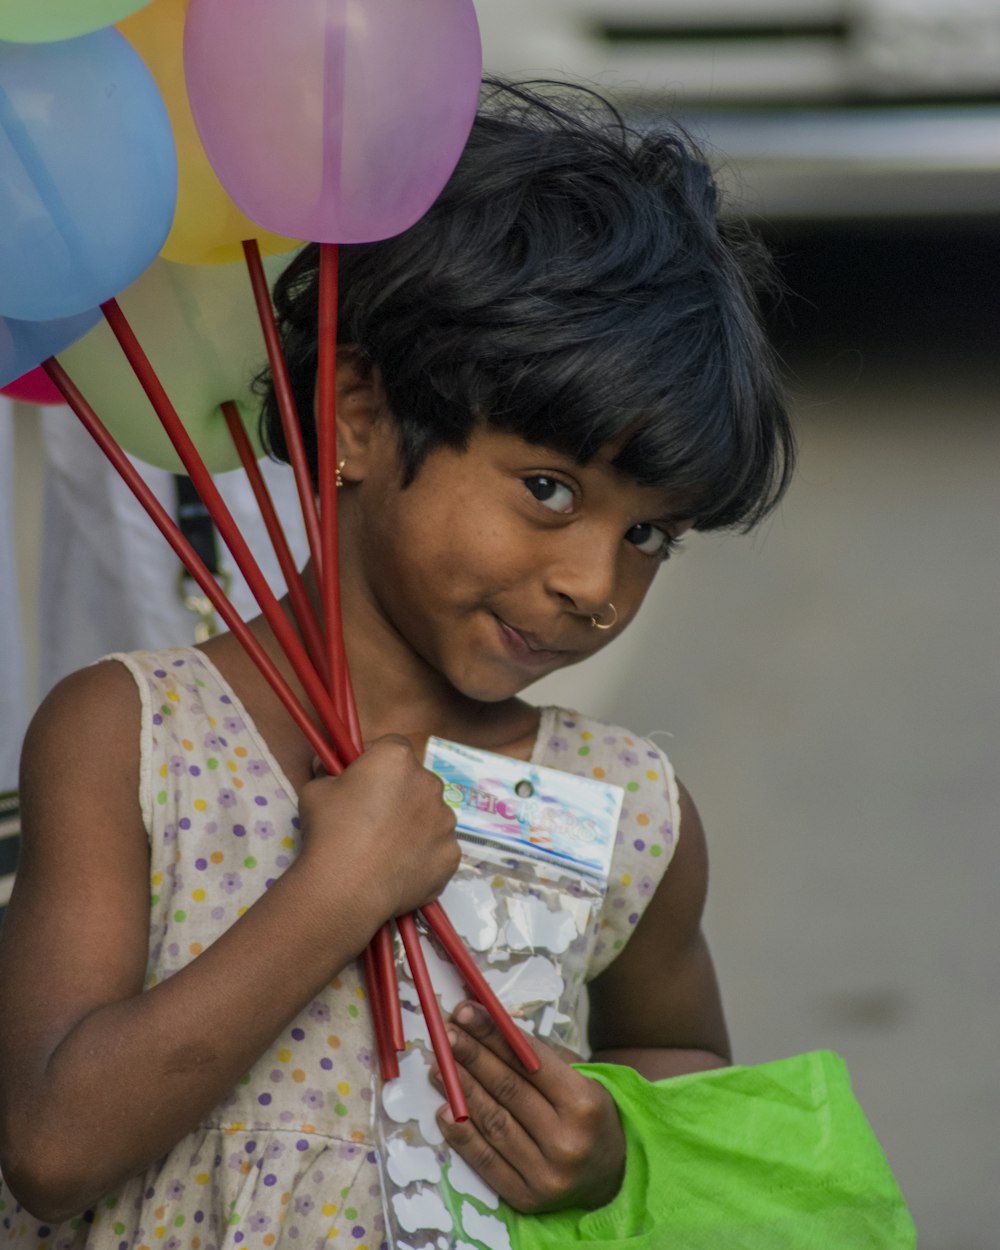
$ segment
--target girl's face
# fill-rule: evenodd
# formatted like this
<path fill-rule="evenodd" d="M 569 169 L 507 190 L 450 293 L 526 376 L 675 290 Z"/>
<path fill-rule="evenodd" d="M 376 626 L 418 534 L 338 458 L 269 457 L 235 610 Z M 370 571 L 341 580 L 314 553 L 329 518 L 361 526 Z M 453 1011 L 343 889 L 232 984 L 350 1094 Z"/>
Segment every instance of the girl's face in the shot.
<path fill-rule="evenodd" d="M 411 486 L 401 489 L 394 429 L 385 421 L 375 424 L 365 454 L 344 469 L 351 484 L 341 493 L 346 607 L 360 593 L 367 628 L 384 629 L 386 643 L 430 666 L 466 697 L 489 702 L 507 699 L 545 674 L 587 658 L 616 637 L 635 615 L 658 569 L 689 524 L 678 519 L 667 494 L 639 485 L 611 469 L 612 449 L 585 465 L 509 434 L 479 429 L 463 452 L 439 448 L 428 455 Z M 618 615 L 613 629 L 596 630 L 591 619 L 610 620 L 612 602 Z"/>

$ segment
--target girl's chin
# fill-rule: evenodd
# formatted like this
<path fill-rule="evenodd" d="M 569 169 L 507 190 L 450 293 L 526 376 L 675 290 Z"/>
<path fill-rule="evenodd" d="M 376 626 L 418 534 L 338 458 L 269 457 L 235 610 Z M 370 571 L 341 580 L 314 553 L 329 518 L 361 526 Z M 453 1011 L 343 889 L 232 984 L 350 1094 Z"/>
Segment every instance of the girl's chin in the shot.
<path fill-rule="evenodd" d="M 455 690 L 469 700 L 486 704 L 496 704 L 515 698 L 539 680 L 566 665 L 558 663 L 540 667 L 536 671 L 512 669 L 503 666 L 500 671 L 445 675 Z"/>
<path fill-rule="evenodd" d="M 499 704 L 516 697 L 532 683 L 528 679 L 524 681 L 503 683 L 499 682 L 470 681 L 453 684 L 453 688 L 463 697 L 474 702 L 486 704 Z"/>

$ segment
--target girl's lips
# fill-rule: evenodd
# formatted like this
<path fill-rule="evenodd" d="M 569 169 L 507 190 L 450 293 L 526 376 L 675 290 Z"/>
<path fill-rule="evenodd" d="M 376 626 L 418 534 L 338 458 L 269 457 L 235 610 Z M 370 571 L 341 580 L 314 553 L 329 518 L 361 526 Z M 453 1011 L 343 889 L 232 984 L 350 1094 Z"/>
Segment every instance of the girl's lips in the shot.
<path fill-rule="evenodd" d="M 528 667 L 545 667 L 564 654 L 561 651 L 540 647 L 525 635 L 497 617 L 498 629 L 506 650 L 519 664 Z"/>

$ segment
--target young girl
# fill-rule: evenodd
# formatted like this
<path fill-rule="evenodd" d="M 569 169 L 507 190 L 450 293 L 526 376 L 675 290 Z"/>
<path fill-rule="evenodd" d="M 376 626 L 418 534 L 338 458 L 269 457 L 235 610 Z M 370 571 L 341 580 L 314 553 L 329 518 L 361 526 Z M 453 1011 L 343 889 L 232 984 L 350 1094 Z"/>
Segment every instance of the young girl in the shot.
<path fill-rule="evenodd" d="M 687 529 L 751 526 L 773 506 L 786 482 L 792 439 L 752 292 L 757 250 L 717 219 L 716 192 L 704 162 L 677 133 L 633 133 L 604 102 L 582 92 L 561 107 L 523 90 L 491 85 L 460 165 L 432 211 L 401 237 L 342 250 L 338 389 L 339 510 L 345 639 L 367 750 L 339 779 L 316 774 L 312 750 L 240 646 L 227 634 L 199 647 L 114 657 L 69 677 L 46 699 L 27 736 L 23 759 L 24 851 L 0 952 L 1 1236 L 17 1247 L 319 1246 L 332 1238 L 375 1250 L 384 1232 L 372 1131 L 373 1039 L 357 958 L 383 921 L 435 899 L 459 863 L 452 813 L 420 760 L 427 734 L 617 782 L 628 790 L 600 932 L 588 958 L 592 1055 L 657 1078 L 728 1063 L 729 1047 L 712 966 L 700 926 L 706 883 L 705 843 L 695 807 L 654 744 L 570 711 L 533 707 L 518 695 L 539 677 L 598 652 L 629 626 L 658 570 Z M 540 1071 L 528 1076 L 479 1007 L 462 1003 L 448 1025 L 471 1115 L 464 1125 L 439 1112 L 444 1138 L 512 1206 L 529 1212 L 608 1202 L 624 1173 L 623 1133 L 610 1095 L 539 1041 Z M 275 293 L 300 413 L 311 412 L 316 362 L 317 256 L 306 247 Z M 253 630 L 294 686 L 295 680 L 267 625 L 255 620 Z M 263 414 L 272 449 L 284 452 L 272 394 Z"/>

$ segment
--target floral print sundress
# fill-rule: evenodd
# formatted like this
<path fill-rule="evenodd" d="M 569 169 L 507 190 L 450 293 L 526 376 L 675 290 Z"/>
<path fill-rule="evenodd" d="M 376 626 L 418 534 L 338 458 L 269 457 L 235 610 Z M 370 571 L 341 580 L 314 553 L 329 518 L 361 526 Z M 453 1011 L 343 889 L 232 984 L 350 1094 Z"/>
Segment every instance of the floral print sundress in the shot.
<path fill-rule="evenodd" d="M 25 1250 L 318 1250 L 328 1245 L 381 1250 L 386 1237 L 373 1125 L 376 1084 L 373 1034 L 359 966 L 352 962 L 297 1017 L 209 1117 L 156 1164 L 86 1213 L 57 1226 L 47 1226 L 24 1211 L 0 1180 L 0 1245 Z M 183 647 L 107 657 L 125 665 L 135 678 L 142 704 L 140 800 L 151 847 L 151 913 L 146 989 L 167 978 L 192 961 L 232 924 L 293 861 L 299 846 L 296 794 L 238 699 L 209 659 L 198 649 Z M 542 714 L 532 762 L 619 784 L 626 792 L 609 887 L 591 950 L 587 979 L 602 971 L 625 945 L 670 861 L 680 832 L 677 787 L 670 761 L 653 742 L 562 708 L 545 707 Z"/>

